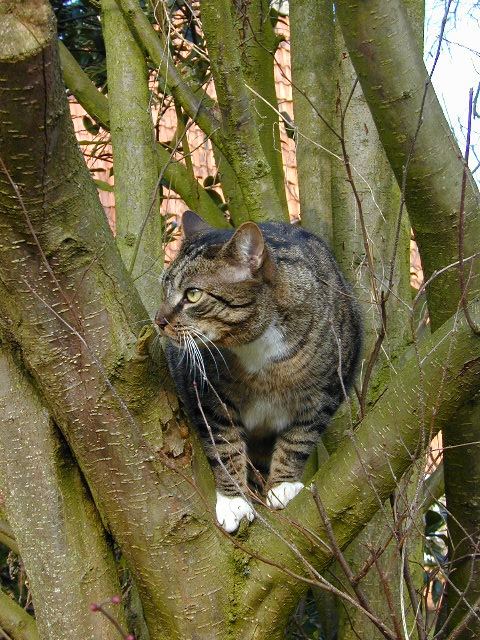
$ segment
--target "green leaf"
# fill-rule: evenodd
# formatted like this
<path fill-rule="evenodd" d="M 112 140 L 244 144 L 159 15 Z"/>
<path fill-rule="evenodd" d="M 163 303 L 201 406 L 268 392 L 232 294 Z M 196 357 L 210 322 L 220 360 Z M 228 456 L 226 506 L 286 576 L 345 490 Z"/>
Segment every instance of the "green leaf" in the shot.
<path fill-rule="evenodd" d="M 428 510 L 425 516 L 425 533 L 427 536 L 433 534 L 445 524 L 445 521 L 443 517 L 438 511 Z"/>

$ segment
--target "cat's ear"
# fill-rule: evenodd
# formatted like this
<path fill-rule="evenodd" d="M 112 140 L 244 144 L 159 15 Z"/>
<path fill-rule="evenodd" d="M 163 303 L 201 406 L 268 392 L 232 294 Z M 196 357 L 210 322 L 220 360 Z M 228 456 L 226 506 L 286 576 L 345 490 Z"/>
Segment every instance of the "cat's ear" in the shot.
<path fill-rule="evenodd" d="M 182 220 L 182 224 L 184 235 L 187 239 L 191 238 L 192 236 L 207 232 L 213 229 L 197 214 L 190 210 L 188 210 L 183 213 Z"/>
<path fill-rule="evenodd" d="M 236 230 L 233 236 L 224 248 L 225 253 L 233 257 L 244 265 L 248 265 L 253 271 L 257 271 L 262 265 L 266 257 L 266 251 L 264 239 L 260 229 L 254 222 L 245 222 Z"/>

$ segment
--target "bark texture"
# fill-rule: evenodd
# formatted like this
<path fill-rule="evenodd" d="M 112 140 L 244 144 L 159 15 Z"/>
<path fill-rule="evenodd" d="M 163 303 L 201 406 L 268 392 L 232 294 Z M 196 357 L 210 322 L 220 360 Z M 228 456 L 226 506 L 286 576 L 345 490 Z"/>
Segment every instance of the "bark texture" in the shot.
<path fill-rule="evenodd" d="M 296 130 L 296 155 L 298 171 L 300 206 L 302 226 L 311 231 L 317 233 L 331 245 L 333 241 L 332 216 L 332 163 L 342 161 L 332 156 L 334 135 L 330 128 L 334 126 L 336 65 L 334 36 L 333 3 L 326 0 L 291 0 L 290 5 L 291 61 L 292 67 L 294 119 Z M 321 25 L 321 28 L 312 28 L 312 25 Z"/>
<path fill-rule="evenodd" d="M 90 604 L 106 601 L 112 596 L 121 593 L 112 550 L 107 544 L 103 526 L 80 472 L 58 431 L 32 385 L 10 357 L 3 352 L 0 356 L 0 468 L 1 488 L 9 521 L 12 526 L 27 573 L 35 607 L 35 617 L 41 637 L 62 640 L 74 637 L 96 640 L 108 640 L 112 633 L 112 626 L 105 617 L 91 611 Z M 112 607 L 112 611 L 121 624 L 126 625 L 121 606 Z M 35 626 L 32 621 L 24 626 L 32 634 Z"/>
<path fill-rule="evenodd" d="M 143 51 L 135 40 L 115 0 L 102 0 L 103 34 L 106 48 L 108 81 L 109 113 L 115 175 L 115 219 L 116 241 L 123 259 L 133 278 L 141 299 L 150 317 L 158 306 L 158 283 L 163 267 L 162 221 L 160 214 L 160 178 L 157 167 L 153 124 L 150 109 L 150 94 L 148 84 L 148 70 Z M 122 55 L 117 55 L 120 48 Z"/>
<path fill-rule="evenodd" d="M 445 118 L 432 86 L 428 86 L 423 112 L 422 101 L 428 81 L 428 75 L 403 3 L 397 0 L 387 3 L 376 0 L 352 3 L 341 0 L 336 3 L 338 19 L 357 74 L 377 128 L 383 146 L 399 184 L 403 182 L 403 168 L 408 164 L 405 194 L 406 204 L 419 248 L 426 280 L 436 271 L 458 260 L 458 224 L 463 166 L 462 155 Z M 437 327 L 456 311 L 460 293 L 456 269 L 449 269 L 433 280 L 426 289 L 433 329 Z M 465 200 L 465 256 L 472 256 L 478 249 L 478 240 L 480 236 L 479 193 L 469 172 Z M 473 293 L 479 289 L 477 274 L 480 268 L 478 259 L 474 264 L 469 289 Z M 423 120 L 417 132 L 421 110 Z M 446 301 L 445 291 L 451 292 Z"/>

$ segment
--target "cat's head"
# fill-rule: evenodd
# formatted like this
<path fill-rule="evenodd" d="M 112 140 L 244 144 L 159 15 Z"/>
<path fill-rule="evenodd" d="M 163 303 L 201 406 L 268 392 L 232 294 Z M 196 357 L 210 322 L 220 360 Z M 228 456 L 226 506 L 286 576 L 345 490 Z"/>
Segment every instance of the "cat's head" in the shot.
<path fill-rule="evenodd" d="M 162 279 L 163 301 L 156 315 L 155 321 L 165 334 L 180 345 L 188 333 L 200 345 L 208 340 L 225 347 L 247 343 L 259 336 L 270 322 L 271 309 L 268 303 L 268 290 L 274 278 L 274 264 L 265 244 L 261 229 L 252 222 L 243 223 L 235 232 L 212 229 L 193 212 L 186 212 L 183 217 L 184 241 L 177 257 L 165 272 Z"/>

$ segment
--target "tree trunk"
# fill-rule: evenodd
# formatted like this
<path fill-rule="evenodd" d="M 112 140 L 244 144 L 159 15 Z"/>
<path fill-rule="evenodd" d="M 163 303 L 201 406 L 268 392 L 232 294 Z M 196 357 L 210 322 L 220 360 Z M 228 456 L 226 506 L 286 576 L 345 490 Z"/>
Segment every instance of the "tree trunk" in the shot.
<path fill-rule="evenodd" d="M 163 269 L 162 222 L 160 214 L 160 178 L 157 167 L 153 124 L 150 109 L 150 93 L 148 85 L 148 70 L 143 51 L 135 40 L 115 0 L 103 0 L 102 6 L 103 33 L 106 47 L 108 80 L 109 114 L 115 173 L 115 219 L 116 241 L 123 259 L 134 281 L 143 303 L 151 318 L 158 305 L 158 282 Z M 117 56 L 119 48 L 123 55 Z"/>
<path fill-rule="evenodd" d="M 268 0 L 242 0 L 233 4 L 233 12 L 240 42 L 242 71 L 245 82 L 256 94 L 252 92 L 249 97 L 252 104 L 252 111 L 255 115 L 255 122 L 263 152 L 270 167 L 272 176 L 285 219 L 288 219 L 288 212 L 282 156 L 278 110 L 274 74 L 274 58 L 277 46 L 279 42 L 273 27 Z"/>
<path fill-rule="evenodd" d="M 91 603 L 108 601 L 111 596 L 121 594 L 112 551 L 107 545 L 102 524 L 79 470 L 52 420 L 26 376 L 22 376 L 11 356 L 0 354 L 0 413 L 2 422 L 0 432 L 0 471 L 2 492 L 9 521 L 12 526 L 27 573 L 35 607 L 35 618 L 42 637 L 60 640 L 76 637 L 94 640 L 108 640 L 112 634 L 112 626 L 105 617 L 90 610 Z M 125 626 L 125 617 L 121 608 L 112 606 L 112 614 Z M 0 623 L 4 627 L 1 614 Z"/>
<path fill-rule="evenodd" d="M 332 155 L 333 149 L 334 134 L 331 129 L 334 122 L 336 66 L 334 47 L 334 33 L 333 4 L 327 0 L 291 0 L 290 5 L 291 59 L 292 69 L 294 119 L 296 130 L 296 154 L 298 173 L 301 221 L 303 227 L 318 234 L 331 245 L 333 241 L 332 218 L 332 164 L 340 161 Z M 321 25 L 321 29 L 312 27 L 312 25 Z"/>

